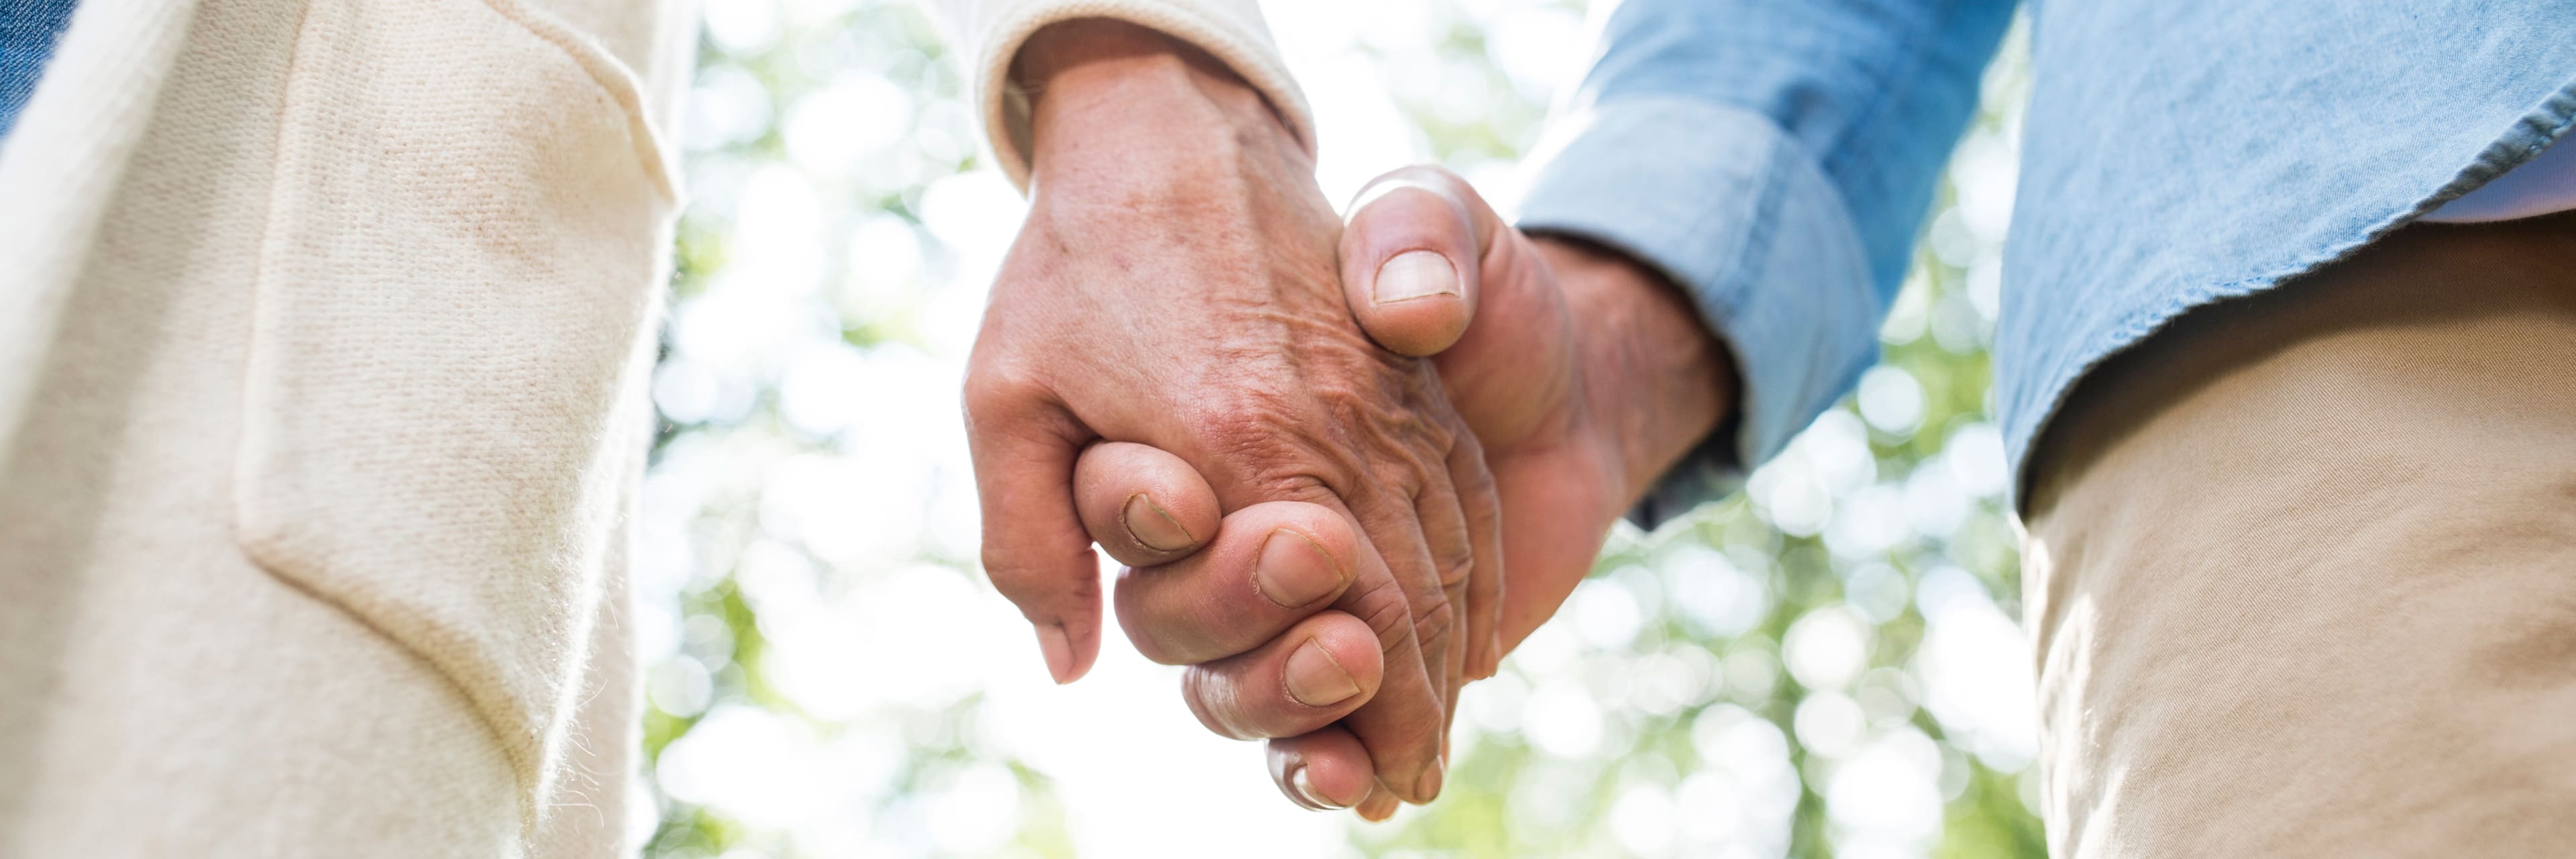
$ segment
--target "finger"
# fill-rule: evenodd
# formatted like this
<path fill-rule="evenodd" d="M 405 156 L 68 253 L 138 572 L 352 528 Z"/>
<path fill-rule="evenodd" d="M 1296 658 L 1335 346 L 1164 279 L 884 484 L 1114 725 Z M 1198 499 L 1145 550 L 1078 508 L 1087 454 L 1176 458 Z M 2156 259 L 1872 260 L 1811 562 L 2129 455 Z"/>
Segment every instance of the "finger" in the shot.
<path fill-rule="evenodd" d="M 1362 191 L 1352 205 L 1341 243 L 1341 262 L 1347 302 L 1363 330 L 1383 347 L 1401 354 L 1426 357 L 1450 347 L 1467 329 L 1477 310 L 1480 261 L 1501 221 L 1455 177 L 1437 168 L 1409 167 L 1383 175 Z"/>
<path fill-rule="evenodd" d="M 1194 713 L 1212 731 L 1236 739 L 1251 739 L 1301 735 L 1326 726 L 1367 702 L 1380 686 L 1384 667 L 1375 634 L 1357 618 L 1338 612 L 1325 612 L 1303 620 L 1268 643 L 1248 653 L 1191 667 L 1184 675 L 1184 697 Z"/>
<path fill-rule="evenodd" d="M 1378 778 L 1399 781 L 1407 792 L 1419 788 L 1425 770 L 1437 768 L 1445 684 L 1436 681 L 1448 662 L 1431 660 L 1422 646 L 1421 636 L 1433 634 L 1435 643 L 1445 643 L 1451 612 L 1425 551 L 1408 496 L 1387 494 L 1404 505 L 1372 504 L 1364 521 L 1337 495 L 1323 491 L 1307 496 L 1311 505 L 1329 509 L 1343 522 L 1340 533 L 1320 527 L 1299 533 L 1320 537 L 1348 537 L 1347 543 L 1326 539 L 1317 541 L 1333 558 L 1353 562 L 1351 582 L 1328 606 L 1363 622 L 1377 638 L 1382 657 L 1383 681 L 1368 702 L 1342 719 L 1344 726 L 1366 746 Z M 1121 619 L 1142 648 L 1166 643 L 1161 623 L 1144 623 L 1144 595 L 1129 597 L 1128 590 L 1149 582 L 1142 569 L 1122 578 L 1119 598 Z M 1193 564 L 1223 554 L 1247 556 L 1252 553 L 1231 547 L 1241 530 L 1264 534 L 1266 529 L 1239 529 L 1231 516 L 1220 528 L 1217 542 L 1181 564 Z M 1381 543 L 1408 558 L 1402 575 L 1419 584 L 1406 585 L 1380 552 Z M 1268 600 L 1239 591 L 1217 603 L 1266 604 Z M 1220 570 L 1245 571 L 1244 562 L 1226 563 L 1210 560 L 1206 566 Z M 1219 618 L 1226 609 L 1200 608 Z M 1202 622 L 1198 628 L 1215 629 L 1224 624 Z M 1175 601 L 1169 605 L 1188 606 L 1189 601 Z M 1262 504 L 1236 512 L 1238 517 Z M 1339 555 L 1346 545 L 1351 555 Z"/>
<path fill-rule="evenodd" d="M 1296 622 L 1320 610 L 1350 587 L 1362 566 L 1362 550 L 1350 522 L 1341 511 L 1313 503 L 1279 501 L 1250 505 L 1226 517 L 1215 530 L 1216 538 L 1198 553 L 1161 566 L 1134 568 L 1121 575 L 1114 598 L 1120 624 L 1143 656 L 1163 664 L 1191 664 L 1238 655 L 1273 639 Z"/>
<path fill-rule="evenodd" d="M 1355 808 L 1357 815 L 1368 822 L 1375 823 L 1383 822 L 1392 817 L 1401 804 L 1400 799 L 1381 785 Z"/>
<path fill-rule="evenodd" d="M 1349 808 L 1359 804 L 1374 790 L 1375 782 L 1366 751 L 1358 739 L 1342 726 L 1330 725 L 1306 734 L 1270 740 L 1266 750 L 1271 775 L 1280 791 L 1302 807 L 1317 810 Z"/>
<path fill-rule="evenodd" d="M 1462 604 L 1467 617 L 1464 627 L 1470 637 L 1464 679 L 1487 679 L 1496 673 L 1502 652 L 1501 619 L 1506 585 L 1502 498 L 1480 442 L 1472 433 L 1461 433 L 1450 452 L 1449 471 L 1460 497 L 1475 558 L 1473 574 L 1465 582 Z"/>
<path fill-rule="evenodd" d="M 1100 615 L 1100 572 L 1089 541 L 1078 520 L 1070 486 L 1078 446 L 1087 434 L 1044 390 L 1029 384 L 970 377 L 965 395 L 970 452 L 977 483 L 983 528 L 983 565 L 995 588 L 1018 607 L 1035 628 L 1051 676 L 1059 684 L 1071 682 L 1086 673 L 1098 654 Z"/>
<path fill-rule="evenodd" d="M 1379 779 L 1405 801 L 1423 803 L 1437 795 L 1441 780 L 1438 744 L 1457 613 L 1442 584 L 1442 575 L 1425 544 L 1411 497 L 1399 493 L 1372 493 L 1353 511 L 1386 565 L 1402 608 L 1391 611 L 1374 605 L 1345 609 L 1377 626 L 1387 621 L 1410 621 L 1414 665 L 1419 665 L 1420 676 L 1411 676 L 1390 650 L 1388 692 L 1352 715 L 1349 725 L 1369 749 Z M 1370 610 L 1389 611 L 1387 616 L 1372 616 Z M 1378 628 L 1383 641 L 1390 631 Z"/>
<path fill-rule="evenodd" d="M 1478 563 L 1491 559 L 1479 558 L 1476 538 L 1470 531 L 1461 496 L 1450 480 L 1435 477 L 1416 495 L 1414 510 L 1444 596 L 1451 604 L 1463 606 L 1468 582 L 1477 573 Z M 1452 454 L 1446 463 L 1453 468 L 1467 465 Z M 1482 463 L 1473 464 L 1481 475 Z"/>
<path fill-rule="evenodd" d="M 1460 494 L 1448 478 L 1457 475 L 1443 475 L 1430 480 L 1415 501 L 1416 512 L 1440 573 L 1443 597 L 1450 606 L 1464 607 L 1471 580 L 1499 575 L 1499 559 L 1478 553 L 1479 540 L 1471 532 Z M 1470 616 L 1463 615 L 1445 650 L 1445 659 L 1435 677 L 1442 694 L 1442 724 L 1440 736 L 1445 740 L 1449 723 L 1454 719 L 1458 691 L 1467 679 L 1470 654 L 1489 631 L 1476 625 Z M 1481 460 L 1463 463 L 1455 456 L 1455 445 L 1447 464 L 1450 469 L 1470 469 L 1470 479 L 1483 476 Z M 1435 761 L 1435 768 L 1445 769 L 1445 752 Z M 1490 494 L 1478 497 L 1481 502 L 1491 505 Z"/>
<path fill-rule="evenodd" d="M 1190 555 L 1218 532 L 1219 524 L 1218 504 L 1214 491 L 1200 474 L 1177 456 L 1147 445 L 1104 441 L 1084 450 L 1074 466 L 1074 492 L 1081 519 L 1092 540 L 1119 562 L 1140 567 L 1166 563 Z"/>

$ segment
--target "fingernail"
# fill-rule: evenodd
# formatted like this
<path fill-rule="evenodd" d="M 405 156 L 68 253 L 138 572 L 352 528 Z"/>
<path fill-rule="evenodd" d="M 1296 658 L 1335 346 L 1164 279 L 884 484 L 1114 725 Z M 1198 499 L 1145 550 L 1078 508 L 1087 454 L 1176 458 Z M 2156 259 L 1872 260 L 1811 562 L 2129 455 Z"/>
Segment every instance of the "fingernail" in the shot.
<path fill-rule="evenodd" d="M 1432 767 L 1428 768 L 1421 777 L 1417 787 L 1418 801 L 1427 802 L 1435 798 L 1441 790 L 1445 765 L 1445 754 L 1442 758 L 1436 759 Z"/>
<path fill-rule="evenodd" d="M 1364 803 L 1357 809 L 1357 814 L 1363 819 L 1372 823 L 1379 823 L 1391 818 L 1401 803 L 1391 795 L 1382 795 L 1373 801 Z"/>
<path fill-rule="evenodd" d="M 1335 801 L 1323 795 L 1313 787 L 1308 775 L 1308 769 L 1302 766 L 1291 775 L 1291 787 L 1301 797 L 1311 803 L 1329 809 L 1338 809 L 1347 808 L 1349 804 Z"/>
<path fill-rule="evenodd" d="M 1129 498 L 1121 511 L 1121 520 L 1131 537 L 1144 546 L 1160 551 L 1177 551 L 1194 545 L 1196 541 L 1174 517 L 1152 502 L 1146 494 L 1138 493 Z"/>
<path fill-rule="evenodd" d="M 1071 647 L 1067 633 L 1060 624 L 1040 624 L 1036 628 L 1038 638 L 1052 678 L 1059 685 L 1069 682 L 1072 659 Z"/>
<path fill-rule="evenodd" d="M 1358 685 L 1351 675 L 1326 652 L 1318 641 L 1310 638 L 1288 657 L 1286 668 L 1286 685 L 1290 695 L 1299 702 L 1311 707 L 1326 707 L 1348 699 L 1359 692 Z"/>
<path fill-rule="evenodd" d="M 1426 250 L 1417 250 L 1404 253 L 1390 259 L 1381 265 L 1374 283 L 1374 301 L 1380 305 L 1436 295 L 1455 295 L 1460 293 L 1459 277 L 1456 270 L 1442 254 Z"/>
<path fill-rule="evenodd" d="M 1295 609 L 1312 603 L 1339 589 L 1345 580 L 1340 568 L 1320 546 L 1296 531 L 1281 529 L 1274 532 L 1266 541 L 1256 567 L 1254 581 L 1257 592 L 1281 608 Z"/>

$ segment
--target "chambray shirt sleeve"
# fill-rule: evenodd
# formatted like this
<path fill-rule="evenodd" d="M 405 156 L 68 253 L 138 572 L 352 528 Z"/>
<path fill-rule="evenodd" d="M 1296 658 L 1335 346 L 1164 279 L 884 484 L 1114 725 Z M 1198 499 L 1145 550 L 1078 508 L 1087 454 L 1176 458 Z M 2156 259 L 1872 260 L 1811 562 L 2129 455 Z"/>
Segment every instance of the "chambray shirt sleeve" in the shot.
<path fill-rule="evenodd" d="M 1577 235 L 1620 249 L 1659 269 L 1691 294 L 1703 320 L 1730 349 L 1743 384 L 1735 416 L 1659 482 L 1631 517 L 1647 528 L 1735 487 L 1747 467 L 1766 461 L 1848 389 L 1877 356 L 1876 330 L 1900 283 L 1941 167 L 1976 107 L 1979 79 L 2012 15 L 2013 0 L 1626 0 L 1607 21 L 1597 61 L 1537 149 L 1539 168 L 1519 210 L 1523 229 Z"/>
<path fill-rule="evenodd" d="M 67 26 L 76 0 L 0 0 L 0 138 L 5 138 L 30 97 L 55 44 Z"/>

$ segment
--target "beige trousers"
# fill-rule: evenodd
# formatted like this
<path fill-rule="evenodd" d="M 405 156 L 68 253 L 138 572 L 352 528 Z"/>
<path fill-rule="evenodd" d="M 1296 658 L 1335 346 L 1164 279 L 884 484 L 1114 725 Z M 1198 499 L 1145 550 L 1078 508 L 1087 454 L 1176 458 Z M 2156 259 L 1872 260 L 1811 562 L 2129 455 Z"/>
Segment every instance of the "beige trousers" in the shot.
<path fill-rule="evenodd" d="M 2023 588 L 2039 661 L 2043 780 L 2051 853 L 2063 857 L 2576 856 L 2576 213 L 2502 224 L 2410 226 L 2355 257 L 2271 293 L 2200 310 L 2088 381 L 2035 459 Z"/>

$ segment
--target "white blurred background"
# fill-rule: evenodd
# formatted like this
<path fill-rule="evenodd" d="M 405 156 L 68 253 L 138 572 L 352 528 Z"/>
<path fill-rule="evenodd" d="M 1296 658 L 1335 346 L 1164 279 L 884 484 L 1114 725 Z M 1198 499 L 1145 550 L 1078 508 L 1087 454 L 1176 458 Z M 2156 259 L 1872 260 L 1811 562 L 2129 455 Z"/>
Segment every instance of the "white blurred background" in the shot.
<path fill-rule="evenodd" d="M 1446 796 L 1379 826 L 1295 809 L 1270 787 L 1257 746 L 1211 736 L 1179 705 L 1177 669 L 1147 664 L 1114 635 L 1093 674 L 1068 688 L 1050 684 L 1029 630 L 976 569 L 978 520 L 956 395 L 987 285 L 1021 218 L 1022 203 L 981 153 L 954 58 L 909 0 L 711 0 L 684 142 L 692 207 L 683 221 L 667 351 L 652 388 L 664 425 L 645 493 L 637 582 L 648 679 L 651 808 L 636 833 L 652 857 L 1031 856 L 2037 856 L 2042 850 L 2030 803 L 2033 717 L 2028 646 L 2016 622 L 2014 535 L 2001 506 L 2005 464 L 1986 411 L 1987 363 L 2025 77 L 2020 35 L 1986 78 L 1986 108 L 1955 157 L 1905 290 L 1883 331 L 1888 362 L 1735 497 L 1649 535 L 1623 530 L 1563 612 L 1466 697 Z M 1607 4 L 1563 0 L 1272 0 L 1263 6 L 1319 117 L 1324 191 L 1340 201 L 1382 170 L 1427 160 L 1458 169 L 1508 212 L 1547 107 L 1580 77 Z"/>

